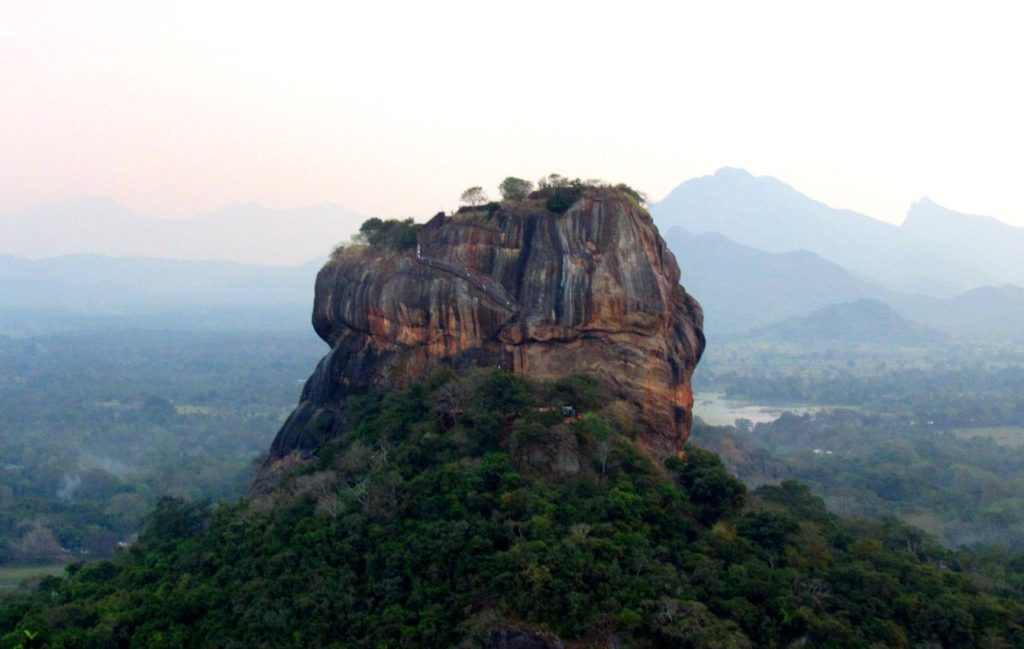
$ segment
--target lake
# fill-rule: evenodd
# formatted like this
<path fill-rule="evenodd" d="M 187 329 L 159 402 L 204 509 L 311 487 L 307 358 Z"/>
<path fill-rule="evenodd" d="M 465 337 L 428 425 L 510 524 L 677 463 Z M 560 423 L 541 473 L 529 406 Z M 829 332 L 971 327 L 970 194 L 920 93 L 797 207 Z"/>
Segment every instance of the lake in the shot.
<path fill-rule="evenodd" d="M 759 404 L 726 398 L 725 393 L 715 392 L 706 392 L 695 396 L 694 407 L 694 415 L 702 420 L 707 424 L 715 426 L 734 425 L 737 419 L 747 419 L 755 424 L 771 422 L 778 418 L 783 412 L 788 411 L 798 415 L 805 414 L 812 414 L 824 408 L 820 406 L 810 406 L 798 404 L 775 404 L 769 405 Z"/>

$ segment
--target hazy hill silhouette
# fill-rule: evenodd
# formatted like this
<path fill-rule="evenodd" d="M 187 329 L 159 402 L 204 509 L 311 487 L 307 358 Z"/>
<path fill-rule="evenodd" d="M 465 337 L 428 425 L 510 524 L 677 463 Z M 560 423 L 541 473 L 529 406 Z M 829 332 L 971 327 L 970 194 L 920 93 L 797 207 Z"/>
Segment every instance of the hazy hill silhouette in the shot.
<path fill-rule="evenodd" d="M 925 323 L 953 337 L 974 340 L 989 340 L 1020 343 L 1024 343 L 1024 288 L 1014 285 L 1005 285 L 1000 287 L 979 287 L 948 299 L 906 298 L 894 305 L 902 314 L 919 322 Z"/>
<path fill-rule="evenodd" d="M 200 260 L 213 259 L 263 265 L 290 265 L 303 263 L 314 257 L 325 257 L 336 243 L 347 239 L 357 231 L 364 217 L 329 203 L 297 210 L 276 210 L 258 205 L 240 205 L 183 219 L 146 218 L 108 199 L 86 197 L 60 202 L 42 204 L 21 210 L 0 214 L 0 253 L 35 259 L 84 254 L 124 257 L 141 257 Z"/>
<path fill-rule="evenodd" d="M 806 316 L 786 320 L 753 332 L 753 337 L 794 344 L 826 344 L 830 345 L 851 344 L 865 344 L 915 346 L 940 342 L 946 339 L 943 334 L 927 326 L 908 320 L 887 304 L 876 300 L 865 299 L 856 301 L 825 306 Z"/>
<path fill-rule="evenodd" d="M 921 233 L 929 228 L 899 227 L 853 211 L 832 208 L 771 177 L 756 177 L 741 169 L 723 168 L 714 174 L 686 181 L 650 209 L 662 230 L 681 227 L 695 233 L 717 232 L 741 244 L 776 253 L 807 250 L 892 290 L 947 296 L 978 286 L 1016 281 L 1020 271 L 1008 277 L 1005 263 L 995 263 L 974 247 L 949 245 Z M 1009 245 L 1004 257 L 1016 249 L 1020 258 L 1024 251 Z"/>
<path fill-rule="evenodd" d="M 770 253 L 737 243 L 718 233 L 692 234 L 680 228 L 672 228 L 664 237 L 678 259 L 685 287 L 700 300 L 704 310 L 706 331 L 709 336 L 736 334 L 789 318 L 807 314 L 826 305 L 868 298 L 892 300 L 896 295 L 809 251 Z"/>
<path fill-rule="evenodd" d="M 1011 226 L 991 217 L 961 213 L 941 206 L 926 197 L 913 204 L 907 214 L 902 226 L 903 230 L 927 242 L 946 258 L 965 253 L 985 266 L 986 271 L 998 277 L 1001 281 L 1024 285 L 1024 228 Z"/>

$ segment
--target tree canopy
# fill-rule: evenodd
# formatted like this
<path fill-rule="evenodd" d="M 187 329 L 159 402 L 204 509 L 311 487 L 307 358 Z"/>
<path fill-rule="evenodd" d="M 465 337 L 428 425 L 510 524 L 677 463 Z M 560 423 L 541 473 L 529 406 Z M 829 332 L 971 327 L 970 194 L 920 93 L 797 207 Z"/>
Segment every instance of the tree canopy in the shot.
<path fill-rule="evenodd" d="M 460 197 L 461 202 L 471 207 L 477 207 L 488 202 L 488 199 L 486 194 L 482 187 L 478 186 L 474 186 L 465 190 Z"/>
<path fill-rule="evenodd" d="M 210 506 L 162 499 L 138 542 L 113 560 L 73 567 L 65 579 L 48 578 L 34 594 L 0 600 L 0 643 L 17 644 L 28 629 L 49 646 L 243 647 L 262 646 L 414 647 L 481 646 L 491 629 L 515 627 L 556 635 L 571 646 L 690 647 L 814 647 L 1023 646 L 1024 608 L 1016 596 L 985 591 L 958 573 L 959 555 L 892 521 L 877 526 L 836 519 L 804 486 L 791 482 L 747 493 L 712 453 L 693 449 L 659 466 L 635 445 L 630 429 L 590 380 L 538 384 L 498 371 L 480 370 L 461 378 L 445 371 L 407 389 L 352 397 L 348 403 L 354 426 L 289 477 L 272 501 Z M 581 417 L 564 417 L 558 405 L 579 407 Z"/>
<path fill-rule="evenodd" d="M 529 181 L 519 178 L 510 176 L 504 179 L 499 186 L 499 191 L 503 200 L 515 201 L 524 200 L 527 198 L 533 189 L 533 184 Z"/>
<path fill-rule="evenodd" d="M 369 219 L 362 224 L 358 233 L 355 238 L 356 242 L 363 243 L 373 246 L 387 246 L 402 249 L 413 248 L 416 244 L 418 231 L 421 225 L 415 223 L 411 217 L 403 220 L 392 219 L 384 220 L 375 217 Z"/>

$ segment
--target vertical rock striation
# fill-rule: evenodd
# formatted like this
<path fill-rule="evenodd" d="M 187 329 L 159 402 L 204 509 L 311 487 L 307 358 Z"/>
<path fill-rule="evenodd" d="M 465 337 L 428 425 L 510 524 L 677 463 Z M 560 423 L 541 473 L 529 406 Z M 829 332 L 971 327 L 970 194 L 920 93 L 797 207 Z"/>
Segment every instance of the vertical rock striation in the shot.
<path fill-rule="evenodd" d="M 417 248 L 402 251 L 381 247 L 351 246 L 338 253 L 318 272 L 312 325 L 331 348 L 304 386 L 300 402 L 273 442 L 267 468 L 294 452 L 314 453 L 326 440 L 348 428 L 346 397 L 373 389 L 399 387 L 421 379 L 442 364 L 461 369 L 491 365 L 543 381 L 579 371 L 598 377 L 621 399 L 635 404 L 641 414 L 640 444 L 659 457 L 680 451 L 692 424 L 691 376 L 704 348 L 701 305 L 681 287 L 678 265 L 647 213 L 627 194 L 611 188 L 590 188 L 564 214 L 553 214 L 536 201 L 507 204 L 490 216 L 477 211 L 436 217 L 420 229 Z"/>

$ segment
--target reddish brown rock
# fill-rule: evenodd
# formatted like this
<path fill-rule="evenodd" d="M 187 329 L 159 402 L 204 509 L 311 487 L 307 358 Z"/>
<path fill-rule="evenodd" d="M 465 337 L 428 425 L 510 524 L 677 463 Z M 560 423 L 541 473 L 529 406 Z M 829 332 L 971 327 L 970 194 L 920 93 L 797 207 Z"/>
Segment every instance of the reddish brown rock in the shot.
<path fill-rule="evenodd" d="M 420 229 L 418 251 L 352 246 L 337 254 L 317 275 L 313 327 L 332 348 L 306 383 L 300 403 L 272 444 L 270 464 L 294 451 L 314 452 L 326 439 L 346 429 L 345 397 L 375 388 L 399 387 L 422 379 L 441 364 L 460 369 L 492 365 L 536 379 L 553 379 L 576 371 L 592 374 L 607 384 L 618 398 L 638 405 L 644 427 L 639 442 L 659 457 L 678 452 L 690 433 L 693 401 L 690 378 L 704 348 L 701 307 L 681 286 L 678 265 L 647 213 L 625 194 L 613 189 L 590 189 L 564 214 L 552 214 L 534 201 L 504 207 L 489 217 L 482 212 L 436 217 Z"/>

